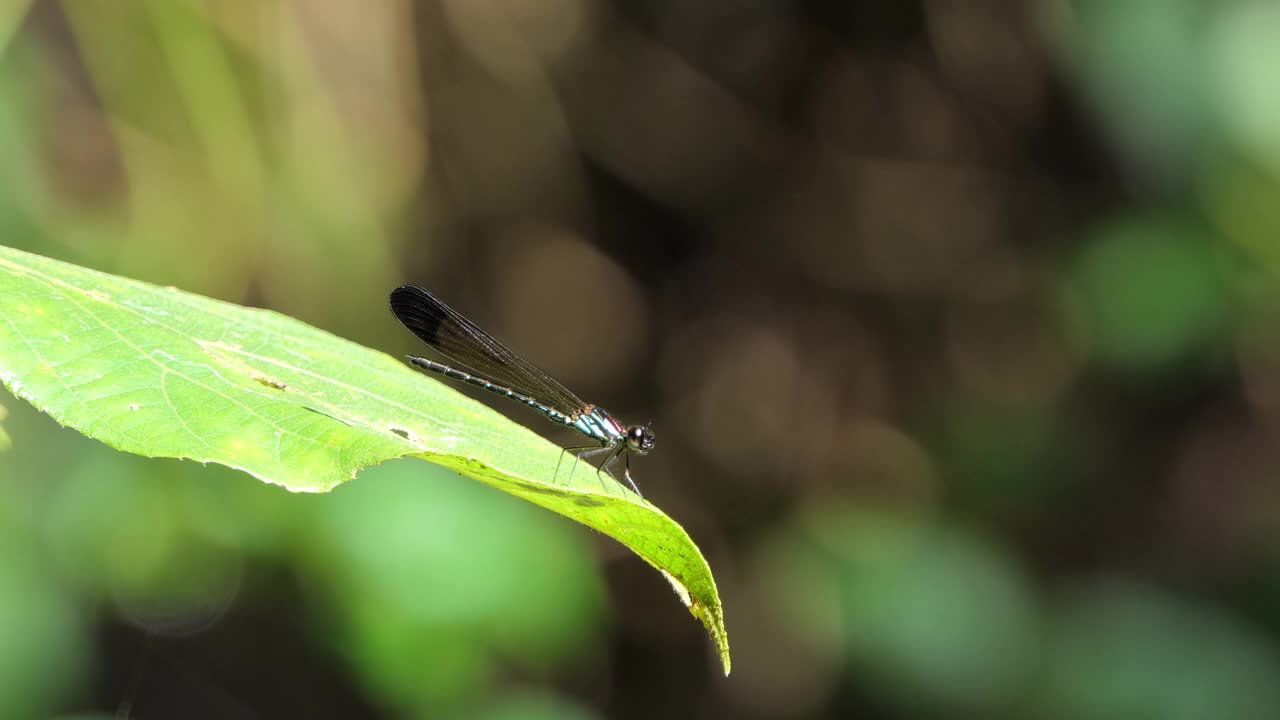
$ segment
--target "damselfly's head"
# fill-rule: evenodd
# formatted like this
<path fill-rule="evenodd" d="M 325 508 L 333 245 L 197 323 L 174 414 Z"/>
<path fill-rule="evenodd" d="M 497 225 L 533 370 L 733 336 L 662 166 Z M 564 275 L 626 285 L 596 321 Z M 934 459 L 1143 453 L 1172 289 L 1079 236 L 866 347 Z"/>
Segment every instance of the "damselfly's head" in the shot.
<path fill-rule="evenodd" d="M 628 429 L 626 436 L 626 441 L 628 449 L 642 455 L 650 451 L 654 446 L 656 440 L 656 436 L 648 427 L 636 425 Z"/>

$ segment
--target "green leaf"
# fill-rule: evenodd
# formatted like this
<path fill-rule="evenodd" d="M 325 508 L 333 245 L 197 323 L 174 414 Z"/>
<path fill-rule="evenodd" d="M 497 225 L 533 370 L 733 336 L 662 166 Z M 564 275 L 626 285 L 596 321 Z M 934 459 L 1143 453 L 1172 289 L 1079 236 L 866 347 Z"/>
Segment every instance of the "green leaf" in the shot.
<path fill-rule="evenodd" d="M 563 449 L 504 416 L 392 358 L 271 311 L 247 308 L 90 270 L 0 246 L 0 378 L 12 392 L 60 422 L 117 449 L 149 457 L 172 457 L 224 464 L 294 491 L 323 492 L 353 477 L 359 469 L 401 456 L 421 457 L 556 512 L 613 537 L 663 573 L 692 614 L 702 622 L 714 640 L 727 675 L 730 662 L 721 606 L 709 566 L 684 530 L 664 513 L 616 483 L 602 481 L 587 463 L 559 465 Z"/>
<path fill-rule="evenodd" d="M 0 452 L 10 449 L 12 444 L 11 439 L 5 430 L 2 424 L 0 424 Z M 2 423 L 7 417 L 8 411 L 4 406 L 0 405 L 0 423 Z"/>

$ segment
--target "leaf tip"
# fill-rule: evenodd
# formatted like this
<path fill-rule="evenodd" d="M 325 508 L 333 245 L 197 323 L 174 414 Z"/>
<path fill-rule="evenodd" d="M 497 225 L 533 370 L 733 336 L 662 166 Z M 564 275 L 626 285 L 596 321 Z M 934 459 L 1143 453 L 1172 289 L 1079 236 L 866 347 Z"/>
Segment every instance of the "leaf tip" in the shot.
<path fill-rule="evenodd" d="M 707 631 L 711 636 L 716 647 L 726 677 L 730 674 L 731 666 L 731 661 L 727 639 L 727 632 L 724 626 L 722 610 L 716 598 L 712 597 L 713 603 L 706 603 L 693 599 L 685 585 L 665 570 L 660 569 L 661 574 L 666 578 L 677 595 L 690 611 L 693 616 L 701 621 Z"/>

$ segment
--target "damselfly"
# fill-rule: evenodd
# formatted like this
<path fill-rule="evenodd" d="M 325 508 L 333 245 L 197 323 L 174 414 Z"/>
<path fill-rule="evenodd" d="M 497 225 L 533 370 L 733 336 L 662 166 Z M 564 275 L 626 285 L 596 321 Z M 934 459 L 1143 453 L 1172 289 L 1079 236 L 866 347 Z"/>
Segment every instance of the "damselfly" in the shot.
<path fill-rule="evenodd" d="M 625 426 L 605 410 L 583 401 L 547 374 L 513 352 L 492 336 L 422 288 L 405 284 L 390 294 L 391 310 L 403 325 L 436 351 L 457 363 L 455 367 L 417 356 L 407 357 L 413 365 L 505 396 L 533 408 L 551 420 L 577 430 L 599 444 L 567 449 L 579 458 L 608 455 L 596 472 L 611 475 L 609 469 L 621 456 L 624 461 L 624 479 L 639 496 L 640 492 L 630 475 L 630 453 L 644 455 L 654 447 L 655 436 L 647 426 Z"/>

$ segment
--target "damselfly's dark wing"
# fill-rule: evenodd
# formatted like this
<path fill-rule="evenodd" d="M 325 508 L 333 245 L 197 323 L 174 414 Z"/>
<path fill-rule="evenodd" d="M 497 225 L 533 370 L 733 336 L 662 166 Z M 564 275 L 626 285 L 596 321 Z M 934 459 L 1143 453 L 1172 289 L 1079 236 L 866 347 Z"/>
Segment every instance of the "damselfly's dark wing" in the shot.
<path fill-rule="evenodd" d="M 390 296 L 391 309 L 399 321 L 425 343 L 463 368 L 492 382 L 511 388 L 567 415 L 573 415 L 585 407 L 585 403 L 553 378 L 513 352 L 496 339 L 422 288 L 407 285 L 394 289 Z"/>

